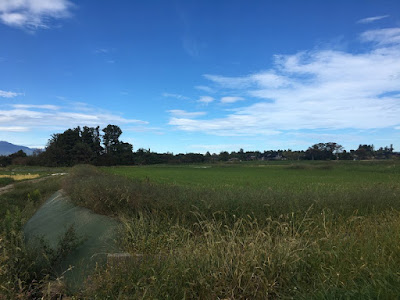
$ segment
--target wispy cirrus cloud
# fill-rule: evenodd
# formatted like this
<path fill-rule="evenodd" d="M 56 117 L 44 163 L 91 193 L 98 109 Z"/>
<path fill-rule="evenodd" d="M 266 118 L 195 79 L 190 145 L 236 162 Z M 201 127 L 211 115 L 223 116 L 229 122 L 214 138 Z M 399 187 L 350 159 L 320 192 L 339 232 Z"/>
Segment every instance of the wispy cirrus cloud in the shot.
<path fill-rule="evenodd" d="M 182 110 L 174 109 L 176 110 L 168 110 L 169 113 L 174 116 L 179 117 L 188 118 L 192 118 L 202 116 L 206 114 L 206 112 L 189 112 Z"/>
<path fill-rule="evenodd" d="M 163 93 L 162 96 L 168 98 L 173 98 L 181 100 L 188 100 L 191 98 L 181 95 L 182 94 L 170 93 Z"/>
<path fill-rule="evenodd" d="M 94 53 L 99 54 L 106 54 L 110 52 L 110 50 L 106 48 L 96 48 L 98 49 L 94 50 Z"/>
<path fill-rule="evenodd" d="M 31 109 L 29 108 L 38 109 L 53 110 L 57 110 L 61 108 L 59 106 L 51 105 L 40 105 L 22 104 L 14 104 L 13 107 L 17 109 Z"/>
<path fill-rule="evenodd" d="M 114 48 L 98 48 L 93 51 L 94 53 L 94 54 L 98 55 L 104 59 L 105 63 L 110 64 L 115 64 L 116 62 L 116 61 L 111 55 L 117 50 Z"/>
<path fill-rule="evenodd" d="M 17 126 L 0 126 L 0 131 L 7 132 L 25 132 L 30 131 L 30 129 L 29 127 Z"/>
<path fill-rule="evenodd" d="M 163 135 L 165 134 L 165 130 L 164 129 L 159 127 L 155 127 L 143 125 L 136 125 L 138 126 L 134 126 L 126 127 L 124 131 L 126 131 L 138 133 L 149 133 L 159 135 Z"/>
<path fill-rule="evenodd" d="M 230 77 L 218 75 L 205 74 L 204 77 L 209 80 L 225 88 L 232 89 L 244 89 L 249 88 L 255 85 L 262 87 L 275 88 L 285 86 L 287 86 L 290 82 L 285 76 L 279 75 L 273 70 L 265 71 L 249 75 L 240 77 Z"/>
<path fill-rule="evenodd" d="M 400 28 L 388 28 L 384 29 L 367 31 L 361 34 L 361 42 L 373 42 L 366 51 L 353 53 L 335 50 L 311 50 L 288 55 L 276 55 L 273 68 L 257 73 L 235 77 L 208 74 L 204 75 L 221 91 L 249 96 L 259 100 L 255 104 L 237 108 L 222 117 L 197 119 L 173 116 L 168 123 L 183 131 L 200 132 L 216 135 L 266 135 L 298 130 L 324 130 L 357 129 L 372 130 L 382 128 L 398 128 L 400 124 L 400 100 L 396 97 L 400 92 Z"/>
<path fill-rule="evenodd" d="M 226 103 L 224 104 L 230 103 L 234 103 L 236 102 L 246 100 L 242 97 L 236 96 L 225 96 L 227 97 L 222 97 L 221 99 L 221 103 Z"/>
<path fill-rule="evenodd" d="M 257 124 L 258 120 L 252 116 L 230 115 L 224 118 L 214 119 L 209 120 L 199 119 L 195 120 L 190 118 L 185 118 L 171 117 L 168 124 L 175 126 L 180 130 L 192 132 L 200 132 L 220 136 L 243 136 L 266 135 L 275 135 L 280 133 L 280 131 L 266 128 Z"/>
<path fill-rule="evenodd" d="M 254 145 L 248 144 L 192 144 L 194 145 L 189 145 L 189 148 L 199 150 L 203 152 L 210 151 L 208 152 L 214 153 L 218 153 L 222 151 L 232 151 L 236 150 L 237 152 L 240 148 L 244 148 L 248 149 L 254 147 Z"/>
<path fill-rule="evenodd" d="M 196 88 L 195 89 L 203 91 L 209 93 L 215 93 L 215 89 L 212 88 L 207 86 L 199 85 L 194 87 Z"/>
<path fill-rule="evenodd" d="M 12 98 L 16 97 L 20 95 L 24 95 L 22 93 L 18 93 L 9 91 L 0 90 L 0 97 L 7 98 Z"/>
<path fill-rule="evenodd" d="M 199 48 L 200 48 L 197 41 L 193 36 L 188 35 L 182 38 L 182 45 L 185 52 L 190 56 L 194 58 L 200 57 L 199 56 L 200 53 Z"/>
<path fill-rule="evenodd" d="M 213 102 L 215 99 L 213 97 L 209 96 L 202 96 L 196 101 L 198 102 L 206 104 Z"/>
<path fill-rule="evenodd" d="M 399 44 L 400 42 L 400 28 L 387 28 L 383 29 L 380 29 L 367 31 L 365 32 L 361 35 L 361 39 L 366 42 L 374 42 L 380 45 Z"/>
<path fill-rule="evenodd" d="M 373 22 L 389 17 L 389 15 L 381 15 L 379 16 L 369 17 L 358 20 L 357 23 L 364 24 L 372 23 Z"/>
<path fill-rule="evenodd" d="M 247 77 L 249 76 L 243 77 L 231 77 L 219 75 L 209 74 L 204 74 L 203 76 L 207 79 L 225 88 L 233 88 L 231 89 L 246 88 L 250 86 L 251 86 L 252 82 L 251 78 Z"/>
<path fill-rule="evenodd" d="M 11 105 L 12 109 L 0 109 L 0 126 L 5 131 L 19 132 L 24 131 L 28 131 L 40 128 L 44 128 L 48 129 L 53 128 L 63 128 L 65 129 L 78 126 L 105 126 L 109 124 L 127 125 L 131 124 L 139 126 L 146 126 L 149 122 L 136 119 L 128 119 L 113 113 L 87 106 L 87 111 L 75 111 L 65 107 L 60 107 L 52 105 L 36 105 L 17 104 Z M 10 124 L 17 124 L 14 126 L 10 126 Z"/>
<path fill-rule="evenodd" d="M 14 27 L 24 28 L 30 30 L 34 30 L 40 28 L 50 28 L 50 20 L 68 17 L 70 14 L 70 8 L 72 7 L 72 3 L 67 0 L 2 0 L 0 3 L 0 21 L 6 25 Z"/>

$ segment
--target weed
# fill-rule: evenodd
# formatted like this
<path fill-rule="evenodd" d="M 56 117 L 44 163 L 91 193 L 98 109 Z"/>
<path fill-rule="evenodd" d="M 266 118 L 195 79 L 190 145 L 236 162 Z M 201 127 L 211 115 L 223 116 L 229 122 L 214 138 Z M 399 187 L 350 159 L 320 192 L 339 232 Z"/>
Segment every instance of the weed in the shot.
<path fill-rule="evenodd" d="M 1 187 L 14 183 L 14 179 L 10 177 L 0 177 L 0 187 Z"/>
<path fill-rule="evenodd" d="M 26 248 L 22 229 L 24 224 L 32 215 L 38 207 L 50 194 L 59 189 L 59 179 L 54 178 L 36 184 L 28 183 L 17 183 L 15 189 L 7 193 L 0 195 L 1 206 L 0 207 L 0 251 L 3 255 L 0 255 L 0 298 L 4 296 L 9 299 L 23 299 L 36 298 L 43 294 L 41 291 L 43 284 L 47 283 L 51 276 L 51 274 L 45 259 L 45 247 L 41 247 L 34 249 Z"/>

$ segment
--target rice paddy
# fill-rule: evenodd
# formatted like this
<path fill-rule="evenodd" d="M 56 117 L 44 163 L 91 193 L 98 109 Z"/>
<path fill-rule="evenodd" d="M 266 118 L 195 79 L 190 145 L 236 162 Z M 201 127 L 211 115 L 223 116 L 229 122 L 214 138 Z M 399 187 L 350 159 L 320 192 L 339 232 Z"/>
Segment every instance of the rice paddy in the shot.
<path fill-rule="evenodd" d="M 134 260 L 124 266 L 99 268 L 91 279 L 92 284 L 85 294 L 111 298 L 117 293 L 123 297 L 210 299 L 264 299 L 273 298 L 322 299 L 352 298 L 369 299 L 397 297 L 400 293 L 400 236 L 400 171 L 398 162 L 386 162 L 348 162 L 247 164 L 123 167 L 102 168 L 103 173 L 97 170 L 75 169 L 66 188 L 77 204 L 87 206 L 100 213 L 116 216 L 121 219 L 124 225 L 121 242 L 126 252 L 146 259 L 138 261 Z M 75 175 L 79 180 L 71 180 Z"/>
<path fill-rule="evenodd" d="M 78 166 L 68 170 L 69 175 L 63 179 L 63 188 L 75 204 L 89 208 L 95 212 L 113 217 L 120 221 L 121 229 L 118 241 L 126 259 L 120 264 L 99 265 L 79 292 L 66 290 L 62 293 L 80 298 L 115 299 L 143 298 L 152 299 L 309 299 L 393 299 L 400 295 L 400 165 L 397 161 L 333 162 L 290 162 L 193 165 L 175 165 L 112 167 L 98 168 L 86 165 Z"/>

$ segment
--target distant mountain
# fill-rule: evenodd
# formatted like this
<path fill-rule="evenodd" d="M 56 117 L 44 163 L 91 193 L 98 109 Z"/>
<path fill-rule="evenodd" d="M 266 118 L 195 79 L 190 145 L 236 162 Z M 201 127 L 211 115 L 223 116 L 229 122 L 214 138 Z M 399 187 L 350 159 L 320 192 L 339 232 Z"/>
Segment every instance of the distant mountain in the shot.
<path fill-rule="evenodd" d="M 32 155 L 35 149 L 32 149 L 28 147 L 17 145 L 4 141 L 0 141 L 0 155 L 9 155 L 16 152 L 20 150 L 24 151 L 27 155 Z"/>

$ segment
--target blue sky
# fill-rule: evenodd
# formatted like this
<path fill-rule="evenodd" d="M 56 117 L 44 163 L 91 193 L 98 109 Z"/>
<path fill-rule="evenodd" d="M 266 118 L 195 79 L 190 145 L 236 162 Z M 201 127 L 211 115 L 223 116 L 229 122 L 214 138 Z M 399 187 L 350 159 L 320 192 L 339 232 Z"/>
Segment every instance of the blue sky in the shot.
<path fill-rule="evenodd" d="M 396 151 L 400 150 L 400 1 L 310 1 L 192 1 L 188 0 L 176 1 L 0 0 L 0 140 L 33 147 L 44 147 L 51 134 L 77 126 L 119 125 L 123 131 L 122 140 L 134 144 L 134 149 L 147 148 L 159 152 L 214 152 L 238 150 L 304 149 L 317 142 L 337 142 L 349 150 L 366 143 L 379 147 L 393 144 Z"/>

